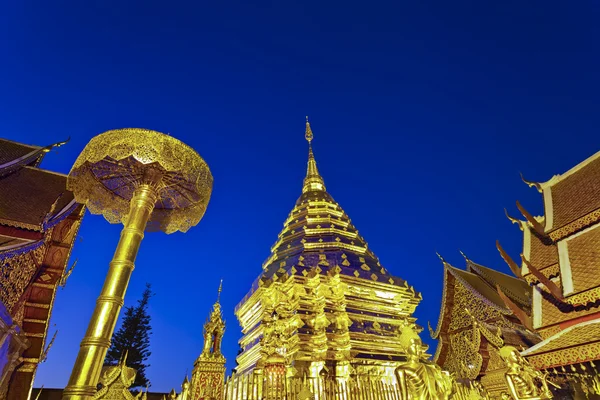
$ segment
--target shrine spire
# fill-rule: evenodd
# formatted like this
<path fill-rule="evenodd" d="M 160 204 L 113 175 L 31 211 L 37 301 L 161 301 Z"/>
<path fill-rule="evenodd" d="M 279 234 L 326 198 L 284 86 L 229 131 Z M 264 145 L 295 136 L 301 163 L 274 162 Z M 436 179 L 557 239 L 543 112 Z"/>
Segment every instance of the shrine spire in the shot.
<path fill-rule="evenodd" d="M 216 303 L 219 303 L 220 301 L 220 296 L 222 291 L 222 287 L 223 281 L 221 278 L 220 282 L 220 286 L 219 284 L 217 299 Z"/>
<path fill-rule="evenodd" d="M 313 153 L 312 146 L 313 134 L 307 115 L 306 120 L 305 137 L 308 142 L 309 146 L 309 152 L 308 159 L 307 172 L 306 176 L 304 180 L 303 188 L 302 192 L 305 193 L 309 191 L 326 191 L 323 179 L 320 175 L 318 171 L 316 161 Z"/>

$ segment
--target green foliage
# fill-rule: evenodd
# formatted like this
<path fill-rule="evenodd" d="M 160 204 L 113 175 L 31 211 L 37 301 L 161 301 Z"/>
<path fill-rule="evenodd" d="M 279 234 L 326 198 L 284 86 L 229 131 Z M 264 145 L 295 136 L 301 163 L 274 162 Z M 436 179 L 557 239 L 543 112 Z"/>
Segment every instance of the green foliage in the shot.
<path fill-rule="evenodd" d="M 150 365 L 146 363 L 151 354 L 150 347 L 151 323 L 151 318 L 148 312 L 148 306 L 149 300 L 153 295 L 150 284 L 146 284 L 146 288 L 135 307 L 130 306 L 126 308 L 120 328 L 113 336 L 111 346 L 107 353 L 105 360 L 105 365 L 117 365 L 127 351 L 127 366 L 137 369 L 136 378 L 131 388 L 150 386 L 146 374 L 146 370 Z"/>

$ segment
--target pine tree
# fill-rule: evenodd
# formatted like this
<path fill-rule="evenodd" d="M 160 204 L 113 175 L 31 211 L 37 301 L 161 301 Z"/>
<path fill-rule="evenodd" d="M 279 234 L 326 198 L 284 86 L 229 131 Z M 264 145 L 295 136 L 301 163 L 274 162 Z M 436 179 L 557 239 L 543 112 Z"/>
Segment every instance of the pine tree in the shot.
<path fill-rule="evenodd" d="M 148 306 L 149 300 L 153 295 L 150 284 L 146 284 L 146 288 L 135 307 L 131 306 L 127 307 L 122 322 L 120 329 L 113 336 L 111 346 L 107 353 L 105 360 L 105 365 L 117 365 L 127 351 L 127 366 L 137 369 L 136 378 L 131 388 L 150 386 L 146 374 L 146 368 L 150 366 L 147 361 L 151 354 L 150 350 L 151 318 L 148 312 Z"/>

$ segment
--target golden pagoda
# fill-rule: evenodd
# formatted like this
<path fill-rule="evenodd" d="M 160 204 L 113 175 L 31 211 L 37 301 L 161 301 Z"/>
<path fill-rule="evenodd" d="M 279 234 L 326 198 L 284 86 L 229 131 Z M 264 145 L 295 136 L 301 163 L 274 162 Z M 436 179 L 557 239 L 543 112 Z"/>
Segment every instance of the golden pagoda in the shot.
<path fill-rule="evenodd" d="M 532 326 L 545 340 L 520 353 L 536 368 L 549 373 L 557 379 L 565 379 L 573 385 L 575 398 L 594 398 L 600 394 L 600 292 L 600 151 L 562 175 L 558 175 L 543 183 L 525 181 L 528 185 L 536 188 L 542 195 L 544 206 L 544 216 L 534 217 L 517 202 L 517 206 L 523 215 L 524 220 L 511 219 L 523 232 L 523 247 L 520 266 L 499 247 L 503 256 L 515 274 L 534 287 L 532 303 Z"/>
<path fill-rule="evenodd" d="M 58 143 L 47 146 L 36 146 L 0 139 L 0 224 L 0 349 L 0 399 L 24 400 L 29 398 L 38 364 L 46 359 L 54 337 L 49 340 L 49 322 L 58 286 L 64 286 L 72 270 L 66 267 L 84 212 L 84 207 L 76 202 L 72 193 L 66 189 L 66 176 L 40 168 L 40 164 L 47 153 L 65 143 Z"/>
<path fill-rule="evenodd" d="M 406 349 L 421 330 L 412 315 L 422 297 L 406 281 L 392 275 L 383 267 L 342 208 L 327 191 L 324 181 L 319 173 L 312 147 L 313 134 L 307 118 L 305 136 L 308 143 L 308 166 L 301 193 L 267 259 L 263 264 L 261 272 L 248 293 L 236 307 L 235 312 L 242 328 L 243 336 L 240 340 L 241 352 L 237 358 L 237 379 L 243 380 L 271 379 L 270 372 L 282 379 L 296 377 L 295 393 L 308 393 L 306 386 L 312 380 L 328 377 L 338 384 L 348 384 L 349 377 L 354 382 L 379 382 L 383 396 L 385 385 L 396 385 L 395 369 L 406 360 Z M 278 398 L 290 385 L 272 383 L 264 398 Z M 312 387 L 311 391 L 317 395 L 328 388 Z"/>
<path fill-rule="evenodd" d="M 431 337 L 439 341 L 433 360 L 444 369 L 452 373 L 457 380 L 479 381 L 492 399 L 500 399 L 502 394 L 508 390 L 505 378 L 506 365 L 499 351 L 505 346 L 512 346 L 520 349 L 529 347 L 541 341 L 539 335 L 533 332 L 527 321 L 522 322 L 504 302 L 501 296 L 505 295 L 513 302 L 523 308 L 525 316 L 530 319 L 532 290 L 527 283 L 474 262 L 463 254 L 467 265 L 464 270 L 454 267 L 443 259 L 444 277 L 442 305 L 436 330 L 430 329 Z"/>

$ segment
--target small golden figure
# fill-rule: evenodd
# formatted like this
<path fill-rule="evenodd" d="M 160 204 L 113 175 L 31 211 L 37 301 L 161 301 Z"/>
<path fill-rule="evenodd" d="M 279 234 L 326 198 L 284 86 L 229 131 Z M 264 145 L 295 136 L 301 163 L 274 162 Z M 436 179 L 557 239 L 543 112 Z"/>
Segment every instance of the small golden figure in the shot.
<path fill-rule="evenodd" d="M 396 373 L 403 399 L 426 400 L 448 400 L 452 394 L 453 384 L 453 380 L 449 373 L 448 373 L 435 364 L 425 360 L 424 355 L 423 345 L 420 338 L 412 338 L 409 345 L 406 350 L 408 359 L 406 363 L 401 365 L 396 369 Z"/>
<path fill-rule="evenodd" d="M 514 400 L 535 400 L 552 399 L 553 396 L 548 386 L 547 375 L 535 369 L 524 359 L 516 348 L 512 346 L 505 346 L 500 349 L 500 355 L 507 365 L 507 370 L 505 374 L 507 385 Z"/>

